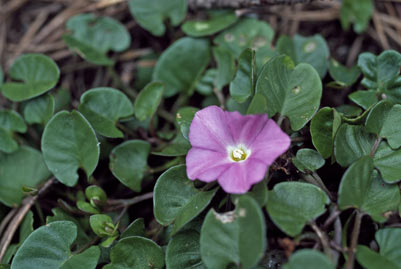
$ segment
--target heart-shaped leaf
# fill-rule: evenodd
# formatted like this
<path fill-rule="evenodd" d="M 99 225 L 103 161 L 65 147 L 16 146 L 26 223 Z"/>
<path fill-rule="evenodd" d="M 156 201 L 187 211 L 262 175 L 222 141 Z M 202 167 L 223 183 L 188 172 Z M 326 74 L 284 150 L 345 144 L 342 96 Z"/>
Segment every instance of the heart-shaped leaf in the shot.
<path fill-rule="evenodd" d="M 313 269 L 311 268 L 331 269 L 335 269 L 335 267 L 327 256 L 320 252 L 316 250 L 308 249 L 301 249 L 290 256 L 289 262 L 283 266 L 283 269 L 295 269 L 308 268 Z"/>
<path fill-rule="evenodd" d="M 58 66 L 51 58 L 41 54 L 24 54 L 15 60 L 9 71 L 9 76 L 13 79 L 20 82 L 8 82 L 2 85 L 1 88 L 4 96 L 9 99 L 16 102 L 27 100 L 40 95 L 52 89 L 57 83 L 59 79 L 60 73 Z"/>
<path fill-rule="evenodd" d="M 55 107 L 55 104 L 53 96 L 49 94 L 46 94 L 34 99 L 30 100 L 23 104 L 23 114 L 25 119 L 27 123 L 31 124 L 35 123 L 45 125 L 50 119 L 53 115 Z"/>
<path fill-rule="evenodd" d="M 164 264 L 164 254 L 162 248 L 155 243 L 151 240 L 143 237 L 133 236 L 122 239 L 111 249 L 110 256 L 111 263 L 103 267 L 105 269 L 135 268 L 149 268 L 159 269 L 163 268 Z"/>
<path fill-rule="evenodd" d="M 395 150 L 391 149 L 391 148 L 386 141 L 382 141 L 379 146 L 374 156 L 374 163 L 375 167 L 379 170 L 382 177 L 385 182 L 390 183 L 395 183 L 401 181 L 401 149 Z"/>
<path fill-rule="evenodd" d="M 148 142 L 139 140 L 131 140 L 123 143 L 119 145 L 113 149 L 110 155 L 110 169 L 115 177 L 123 184 L 128 187 L 137 192 L 141 192 L 141 183 L 147 169 L 147 160 L 150 150 L 150 145 Z"/>
<path fill-rule="evenodd" d="M 9 153 L 13 152 L 18 149 L 18 143 L 14 140 L 13 136 L 14 132 L 23 133 L 27 132 L 27 127 L 23 119 L 17 112 L 10 110 L 0 110 L 0 153 L 1 151 Z"/>
<path fill-rule="evenodd" d="M 134 236 L 138 236 L 145 237 L 146 232 L 145 229 L 145 223 L 143 218 L 139 218 L 135 220 L 124 230 L 120 237 L 121 239 L 124 238 Z"/>
<path fill-rule="evenodd" d="M 192 94 L 194 88 L 201 74 L 208 64 L 210 60 L 210 46 L 208 41 L 204 39 L 196 39 L 185 37 L 176 41 L 168 48 L 164 51 L 157 62 L 153 75 L 153 80 L 163 82 L 165 86 L 165 90 L 164 95 L 167 97 L 172 96 L 180 92 L 188 94 Z"/>
<path fill-rule="evenodd" d="M 301 233 L 303 228 L 308 222 L 312 221 L 321 215 L 326 211 L 325 205 L 329 203 L 329 199 L 324 191 L 312 184 L 297 182 L 283 182 L 274 186 L 273 190 L 269 192 L 267 205 L 266 208 L 269 215 L 275 224 L 284 232 L 291 236 L 295 236 Z"/>
<path fill-rule="evenodd" d="M 245 49 L 241 54 L 238 61 L 238 66 L 236 74 L 233 81 L 230 84 L 230 94 L 233 99 L 239 103 L 243 103 L 250 97 L 253 95 L 254 91 L 256 76 L 255 56 L 255 52 L 250 49 Z"/>
<path fill-rule="evenodd" d="M 138 120 L 143 121 L 147 119 L 151 119 L 156 112 L 158 107 L 162 100 L 164 89 L 164 85 L 158 82 L 154 82 L 147 85 L 139 94 L 136 98 L 134 105 L 135 111 L 135 115 Z"/>
<path fill-rule="evenodd" d="M 168 225 L 172 224 L 172 232 L 173 234 L 179 231 L 182 227 L 193 219 L 203 211 L 208 205 L 216 192 L 217 188 L 210 191 L 202 191 L 195 188 L 193 182 L 187 178 L 186 165 L 179 165 L 169 169 L 160 176 L 154 188 L 154 216 L 159 223 L 163 225 Z"/>
<path fill-rule="evenodd" d="M 349 95 L 348 94 L 348 98 L 356 104 L 360 106 L 365 110 L 369 108 L 377 102 L 378 102 L 378 98 L 376 92 L 377 91 L 371 90 L 357 90 L 359 91 L 355 91 Z"/>
<path fill-rule="evenodd" d="M 22 189 L 23 186 L 34 188 L 39 184 L 50 177 L 51 175 L 46 166 L 43 160 L 43 158 L 40 152 L 27 146 L 22 146 L 16 151 L 10 154 L 5 154 L 0 152 L 0 173 L 1 177 L 0 184 L 0 201 L 10 207 L 20 204 L 24 196 Z"/>
<path fill-rule="evenodd" d="M 340 87 L 344 87 L 353 85 L 358 79 L 361 74 L 361 72 L 358 66 L 353 66 L 352 68 L 348 68 L 344 66 L 337 61 L 333 58 L 330 60 L 329 67 L 329 72 L 330 76 L 334 79 L 336 84 Z"/>
<path fill-rule="evenodd" d="M 297 150 L 296 157 L 292 159 L 293 162 L 296 167 L 302 172 L 308 172 L 308 171 L 312 172 L 320 168 L 325 164 L 325 160 L 323 158 L 320 153 L 312 149 L 308 149 L 307 148 L 303 149 Z"/>
<path fill-rule="evenodd" d="M 171 0 L 167 1 L 163 0 L 153 0 L 151 6 L 147 0 L 129 0 L 129 8 L 131 13 L 140 26 L 151 32 L 153 35 L 160 36 L 165 33 L 165 27 L 163 21 L 169 19 L 172 25 L 176 26 L 181 23 L 184 19 L 186 15 L 187 9 L 187 0 Z"/>
<path fill-rule="evenodd" d="M 177 112 L 176 117 L 176 121 L 180 128 L 182 134 L 188 141 L 189 139 L 188 137 L 189 133 L 189 129 L 195 114 L 199 109 L 194 107 L 181 107 Z"/>
<path fill-rule="evenodd" d="M 272 118 L 277 112 L 282 116 L 288 116 L 293 130 L 299 130 L 313 117 L 314 113 L 318 110 L 322 93 L 322 85 L 319 76 L 312 66 L 308 64 L 302 63 L 296 66 L 288 56 L 280 55 L 269 60 L 264 66 L 259 75 L 256 85 L 256 93 L 261 93 L 265 95 L 267 102 L 267 114 Z"/>
<path fill-rule="evenodd" d="M 97 165 L 99 157 L 99 145 L 94 131 L 88 122 L 79 112 L 75 111 L 70 113 L 66 111 L 61 111 L 54 116 L 47 124 L 43 133 L 42 140 L 42 148 L 44 159 L 48 168 L 55 176 L 59 181 L 68 186 L 73 186 L 77 183 L 78 179 L 77 169 L 82 168 L 88 177 L 92 174 Z"/>
<path fill-rule="evenodd" d="M 101 252 L 98 246 L 93 246 L 82 252 L 82 253 L 71 256 L 60 268 L 61 269 L 74 269 L 78 268 L 95 269 L 97 265 Z"/>
<path fill-rule="evenodd" d="M 131 116 L 134 112 L 132 103 L 126 95 L 117 89 L 104 87 L 100 88 L 95 88 L 87 91 L 81 96 L 79 110 L 85 117 L 96 131 L 103 136 L 116 138 L 117 137 L 123 137 L 123 133 L 115 127 L 115 125 L 119 119 Z"/>
<path fill-rule="evenodd" d="M 247 195 L 243 195 L 235 201 L 236 207 L 235 211 L 226 212 L 221 214 L 211 209 L 206 216 L 202 226 L 200 240 L 200 249 L 203 263 L 209 268 L 227 268 L 228 265 L 233 264 L 243 269 L 253 268 L 263 256 L 266 246 L 266 229 L 263 214 L 259 206 L 256 201 Z"/>

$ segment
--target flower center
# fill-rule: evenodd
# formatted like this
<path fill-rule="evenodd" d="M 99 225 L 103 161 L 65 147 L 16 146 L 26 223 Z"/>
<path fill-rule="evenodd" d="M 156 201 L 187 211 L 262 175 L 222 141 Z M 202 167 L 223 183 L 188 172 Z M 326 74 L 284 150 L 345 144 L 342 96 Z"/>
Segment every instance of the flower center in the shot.
<path fill-rule="evenodd" d="M 247 148 L 242 145 L 237 145 L 239 146 L 228 148 L 228 152 L 229 158 L 231 161 L 238 162 L 244 161 L 249 157 L 250 153 L 250 152 Z"/>

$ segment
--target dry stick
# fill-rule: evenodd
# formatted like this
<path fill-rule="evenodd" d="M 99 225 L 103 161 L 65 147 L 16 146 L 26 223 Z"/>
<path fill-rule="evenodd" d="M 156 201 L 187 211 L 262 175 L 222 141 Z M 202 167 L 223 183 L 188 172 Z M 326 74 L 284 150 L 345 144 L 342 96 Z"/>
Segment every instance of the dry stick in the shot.
<path fill-rule="evenodd" d="M 265 5 L 277 5 L 283 2 L 279 0 L 188 0 L 188 7 L 193 10 L 198 9 L 222 8 L 244 8 L 257 7 Z M 301 3 L 305 3 L 305 0 L 289 0 L 285 3 L 292 4 Z"/>
<path fill-rule="evenodd" d="M 2 221 L 0 225 L 0 235 L 1 235 L 3 231 L 6 227 L 10 220 L 13 218 L 17 211 L 17 208 L 13 208 Z"/>
<path fill-rule="evenodd" d="M 330 247 L 328 236 L 317 226 L 315 222 L 311 222 L 310 225 L 315 232 L 319 238 L 323 247 L 323 249 L 327 256 L 333 261 L 334 257 L 333 256 L 333 251 Z"/>
<path fill-rule="evenodd" d="M 378 16 L 377 12 L 374 12 L 372 18 L 373 18 L 373 22 L 375 26 L 377 34 L 381 44 L 384 49 L 389 49 L 390 47 L 390 46 L 387 39 L 383 29 L 383 26 Z"/>
<path fill-rule="evenodd" d="M 349 51 L 346 63 L 347 66 L 351 66 L 356 60 L 360 52 L 362 45 L 364 37 L 363 35 L 359 35 L 355 40 L 352 45 L 350 50 Z"/>
<path fill-rule="evenodd" d="M 353 269 L 354 267 L 355 256 L 356 248 L 360 231 L 361 222 L 363 215 L 363 213 L 362 213 L 357 210 L 354 222 L 354 225 L 351 237 L 351 244 L 349 248 L 348 249 L 348 258 L 346 264 L 346 269 Z"/>
<path fill-rule="evenodd" d="M 384 30 L 388 35 L 391 38 L 397 43 L 398 43 L 399 46 L 401 46 L 401 35 L 399 33 L 388 27 L 385 27 Z"/>
<path fill-rule="evenodd" d="M 12 239 L 17 229 L 27 213 L 38 198 L 42 194 L 52 185 L 56 178 L 52 177 L 44 184 L 36 195 L 27 197 L 22 201 L 22 206 L 18 210 L 11 222 L 9 224 L 0 242 L 0 264 Z"/>

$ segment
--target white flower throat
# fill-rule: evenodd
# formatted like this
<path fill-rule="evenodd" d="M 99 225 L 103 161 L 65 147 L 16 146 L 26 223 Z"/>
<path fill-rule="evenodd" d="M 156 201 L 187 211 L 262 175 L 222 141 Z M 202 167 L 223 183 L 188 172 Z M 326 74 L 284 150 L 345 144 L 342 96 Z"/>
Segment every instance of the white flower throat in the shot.
<path fill-rule="evenodd" d="M 229 159 L 234 162 L 240 162 L 244 161 L 249 157 L 250 153 L 251 153 L 249 149 L 248 149 L 243 145 L 241 144 L 234 147 L 228 147 L 227 150 Z"/>

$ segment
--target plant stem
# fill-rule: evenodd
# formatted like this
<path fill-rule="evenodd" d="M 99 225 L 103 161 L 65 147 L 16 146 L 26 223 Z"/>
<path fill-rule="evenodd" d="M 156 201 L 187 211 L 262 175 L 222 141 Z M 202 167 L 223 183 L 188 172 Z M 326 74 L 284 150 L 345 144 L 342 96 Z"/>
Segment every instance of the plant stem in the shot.
<path fill-rule="evenodd" d="M 149 173 L 153 174 L 156 173 L 162 172 L 168 169 L 173 166 L 177 165 L 181 163 L 182 159 L 181 157 L 178 157 L 174 159 L 160 166 L 159 166 L 152 168 L 149 169 Z"/>
<path fill-rule="evenodd" d="M 369 156 L 373 158 L 377 150 L 377 149 L 379 146 L 382 139 L 382 138 L 378 136 L 377 139 L 376 139 L 374 144 L 369 155 Z"/>
<path fill-rule="evenodd" d="M 149 192 L 142 195 L 133 197 L 134 198 L 126 199 L 110 199 L 107 201 L 109 205 L 117 205 L 113 209 L 124 207 L 128 207 L 135 204 L 145 200 L 153 198 L 153 192 Z M 108 210 L 111 211 L 113 210 Z"/>
<path fill-rule="evenodd" d="M 328 236 L 317 226 L 315 222 L 311 222 L 310 225 L 317 235 L 322 243 L 323 249 L 325 253 L 330 259 L 330 260 L 334 261 L 333 252 L 333 251 L 330 247 Z"/>
<path fill-rule="evenodd" d="M 353 229 L 351 237 L 351 243 L 349 248 L 348 249 L 348 258 L 346 264 L 346 269 L 353 269 L 354 267 L 355 256 L 356 248 L 360 231 L 361 221 L 362 221 L 363 213 L 362 213 L 357 210 L 356 211 L 356 215 L 355 217 Z"/>
<path fill-rule="evenodd" d="M 220 88 L 216 87 L 213 87 L 213 91 L 215 94 L 220 104 L 220 107 L 223 109 L 225 109 L 225 99 L 223 94 Z"/>
<path fill-rule="evenodd" d="M 316 178 L 313 176 L 309 174 L 302 174 L 302 178 L 309 183 L 313 184 L 313 185 L 317 186 L 323 190 L 329 197 L 331 201 L 334 201 L 334 198 L 325 186 L 323 182 L 322 181 L 318 175 L 317 177 L 319 178 Z"/>
<path fill-rule="evenodd" d="M 278 124 L 281 128 L 281 125 L 283 121 L 285 118 L 285 116 L 281 115 L 280 115 L 277 121 L 277 126 Z"/>

